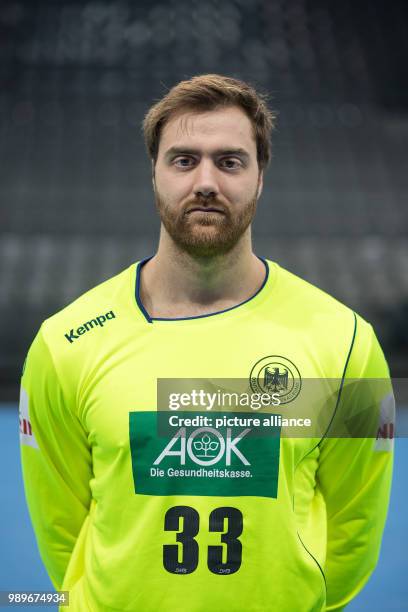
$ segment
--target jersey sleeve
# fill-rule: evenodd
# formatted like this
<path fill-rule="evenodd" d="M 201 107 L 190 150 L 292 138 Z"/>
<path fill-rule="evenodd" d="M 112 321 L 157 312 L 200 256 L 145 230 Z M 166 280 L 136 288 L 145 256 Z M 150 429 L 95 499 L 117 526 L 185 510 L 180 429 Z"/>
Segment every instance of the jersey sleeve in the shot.
<path fill-rule="evenodd" d="M 22 470 L 26 499 L 40 554 L 53 585 L 58 591 L 61 587 L 69 560 L 83 523 L 88 513 L 91 499 L 90 482 L 92 475 L 91 453 L 86 433 L 63 389 L 43 333 L 44 322 L 28 351 L 24 365 L 20 391 L 20 443 Z"/>
<path fill-rule="evenodd" d="M 357 595 L 369 578 L 377 563 L 388 508 L 392 476 L 393 456 L 393 430 L 395 418 L 395 405 L 387 364 L 380 346 L 371 326 L 358 317 L 355 336 L 346 366 L 342 391 L 339 396 L 338 419 L 321 443 L 317 480 L 317 484 L 325 500 L 327 520 L 327 551 L 325 569 L 327 588 L 327 611 L 341 611 Z M 349 425 L 348 430 L 349 434 L 335 437 L 345 424 Z"/>

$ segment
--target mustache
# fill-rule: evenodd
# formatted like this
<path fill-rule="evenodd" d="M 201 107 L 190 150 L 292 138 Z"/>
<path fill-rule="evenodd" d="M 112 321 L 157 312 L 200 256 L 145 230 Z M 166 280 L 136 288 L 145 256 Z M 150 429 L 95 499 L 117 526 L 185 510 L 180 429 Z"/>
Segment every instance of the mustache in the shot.
<path fill-rule="evenodd" d="M 212 209 L 213 208 L 225 214 L 228 214 L 228 210 L 223 203 L 219 202 L 217 198 L 205 198 L 199 197 L 195 199 L 186 203 L 184 209 L 184 215 L 193 209 L 198 208 L 208 208 Z"/>

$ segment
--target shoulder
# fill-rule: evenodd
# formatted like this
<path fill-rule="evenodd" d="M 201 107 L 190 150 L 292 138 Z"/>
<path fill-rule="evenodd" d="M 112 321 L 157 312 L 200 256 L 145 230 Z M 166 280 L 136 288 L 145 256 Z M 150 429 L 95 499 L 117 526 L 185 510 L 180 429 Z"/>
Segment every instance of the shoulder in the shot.
<path fill-rule="evenodd" d="M 137 263 L 133 263 L 117 274 L 84 292 L 72 302 L 44 320 L 41 326 L 41 331 L 45 342 L 50 346 L 68 346 L 74 344 L 80 337 L 88 332 L 97 328 L 102 328 L 110 321 L 116 318 L 125 298 L 127 298 L 133 271 Z"/>
<path fill-rule="evenodd" d="M 302 321 L 323 325 L 332 324 L 337 326 L 343 323 L 348 325 L 351 323 L 363 327 L 366 334 L 371 327 L 369 323 L 351 307 L 310 282 L 300 277 L 272 261 L 268 261 L 269 264 L 276 267 L 276 298 L 284 305 L 285 309 L 289 310 Z"/>
<path fill-rule="evenodd" d="M 267 262 L 276 267 L 275 297 L 273 290 L 271 294 L 271 301 L 276 298 L 282 317 L 289 319 L 291 325 L 297 325 L 300 333 L 312 333 L 315 338 L 339 346 L 343 339 L 345 345 L 356 352 L 365 351 L 376 339 L 374 331 L 370 323 L 352 308 L 313 284 L 273 262 Z"/>
<path fill-rule="evenodd" d="M 350 308 L 339 300 L 325 291 L 308 281 L 293 273 L 274 262 L 268 262 L 277 267 L 277 284 L 280 290 L 287 294 L 288 298 L 292 299 L 299 303 L 303 300 L 302 305 L 309 310 L 316 309 L 320 312 L 328 312 L 339 314 L 345 314 L 350 312 Z"/>

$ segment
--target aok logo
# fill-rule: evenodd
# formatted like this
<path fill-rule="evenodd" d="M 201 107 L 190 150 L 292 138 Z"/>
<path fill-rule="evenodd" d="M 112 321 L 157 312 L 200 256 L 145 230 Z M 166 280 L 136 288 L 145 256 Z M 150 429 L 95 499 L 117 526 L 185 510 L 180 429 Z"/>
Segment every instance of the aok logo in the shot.
<path fill-rule="evenodd" d="M 187 437 L 185 427 L 179 429 L 154 462 L 154 465 L 158 465 L 167 457 L 179 457 L 180 461 L 180 465 L 185 465 L 187 457 L 196 464 L 204 466 L 210 466 L 216 464 L 224 457 L 226 466 L 230 466 L 233 454 L 245 465 L 251 464 L 237 446 L 242 439 L 246 436 L 250 429 L 245 429 L 232 439 L 231 434 L 231 429 L 227 428 L 225 439 L 223 435 L 216 429 L 208 427 L 204 427 L 196 429 Z"/>
<path fill-rule="evenodd" d="M 103 327 L 104 323 L 108 320 L 116 318 L 114 313 L 112 310 L 103 315 L 97 316 L 96 318 L 89 321 L 85 322 L 79 327 L 76 330 L 72 329 L 67 333 L 65 335 L 66 339 L 71 343 L 72 343 L 82 335 L 93 328 L 98 326 Z"/>

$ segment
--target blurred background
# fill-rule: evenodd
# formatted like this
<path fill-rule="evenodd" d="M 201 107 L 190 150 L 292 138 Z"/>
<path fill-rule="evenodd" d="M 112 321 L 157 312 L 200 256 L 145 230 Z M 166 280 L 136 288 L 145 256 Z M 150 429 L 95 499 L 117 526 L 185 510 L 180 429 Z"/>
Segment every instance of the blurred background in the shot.
<path fill-rule="evenodd" d="M 133 2 L 116 1 L 80 2 L 2 2 L 0 10 L 0 287 L 0 389 L 4 399 L 14 399 L 24 356 L 42 320 L 90 288 L 139 259 L 155 252 L 159 225 L 152 195 L 149 166 L 139 125 L 148 107 L 179 80 L 199 73 L 218 72 L 248 80 L 271 97 L 271 106 L 279 112 L 276 130 L 273 135 L 273 156 L 254 226 L 254 248 L 258 254 L 269 257 L 347 303 L 374 324 L 388 358 L 394 376 L 403 376 L 408 363 L 408 205 L 407 198 L 408 86 L 406 68 L 408 57 L 407 6 L 404 2 L 272 0 Z"/>
<path fill-rule="evenodd" d="M 138 1 L 2 1 L 0 7 L 0 325 L 0 445 L 6 464 L 10 455 L 17 462 L 18 448 L 5 437 L 16 435 L 16 407 L 20 374 L 25 354 L 43 319 L 58 311 L 82 293 L 156 250 L 159 225 L 151 190 L 150 171 L 141 133 L 141 122 L 148 107 L 178 81 L 200 73 L 217 72 L 247 80 L 271 97 L 271 105 L 279 114 L 273 137 L 273 156 L 254 226 L 254 250 L 334 295 L 372 322 L 383 346 L 393 377 L 406 377 L 408 361 L 408 207 L 407 199 L 408 85 L 408 4 L 402 1 L 242 0 Z M 400 610 L 408 608 L 407 590 L 401 578 L 397 595 L 388 593 L 386 607 L 381 602 L 385 582 L 377 582 L 371 602 L 353 610 Z M 395 498 L 391 528 L 395 543 L 382 565 L 391 582 L 402 568 L 397 544 L 403 528 L 397 509 L 405 498 Z M 19 547 L 24 534 L 30 566 L 40 568 L 25 515 L 19 519 Z M 5 559 L 10 568 L 0 588 L 10 588 L 15 582 L 10 553 Z M 20 478 L 18 470 L 13 478 L 16 488 L 9 499 L 20 508 Z M 5 522 L 10 551 L 17 544 L 11 528 L 18 521 Z M 7 488 L 12 471 L 2 476 Z M 7 503 L 4 511 L 14 512 Z"/>

